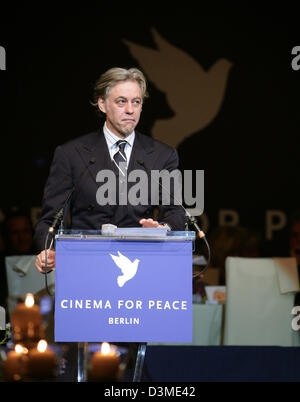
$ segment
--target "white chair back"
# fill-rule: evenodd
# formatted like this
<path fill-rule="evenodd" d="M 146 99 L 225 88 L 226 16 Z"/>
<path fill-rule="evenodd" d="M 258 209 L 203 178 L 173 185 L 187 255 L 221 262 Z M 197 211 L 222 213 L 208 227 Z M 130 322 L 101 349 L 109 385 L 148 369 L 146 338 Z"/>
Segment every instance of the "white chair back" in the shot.
<path fill-rule="evenodd" d="M 292 258 L 283 259 L 265 258 L 249 258 L 227 257 L 226 262 L 226 281 L 227 291 L 224 330 L 224 345 L 262 345 L 285 346 L 295 346 L 300 344 L 298 333 L 293 330 L 291 325 L 293 317 L 291 313 L 294 303 L 295 292 L 299 289 L 299 284 L 296 261 Z"/>

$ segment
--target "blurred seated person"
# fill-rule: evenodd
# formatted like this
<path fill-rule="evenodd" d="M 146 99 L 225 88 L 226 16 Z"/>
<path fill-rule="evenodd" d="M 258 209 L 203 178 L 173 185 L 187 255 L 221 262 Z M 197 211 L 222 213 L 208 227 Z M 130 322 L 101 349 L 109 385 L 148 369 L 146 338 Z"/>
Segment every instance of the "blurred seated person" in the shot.
<path fill-rule="evenodd" d="M 219 285 L 225 285 L 225 264 L 226 258 L 230 256 L 243 257 L 252 257 L 254 258 L 259 256 L 259 238 L 258 234 L 251 230 L 244 227 L 238 226 L 233 227 L 231 226 L 224 226 L 216 229 L 212 234 L 210 239 L 211 247 L 211 266 L 220 270 L 220 278 Z"/>
<path fill-rule="evenodd" d="M 3 230 L 5 249 L 5 255 L 27 255 L 36 253 L 33 243 L 33 230 L 31 220 L 29 216 L 25 213 L 21 212 L 13 212 L 8 215 L 5 219 L 3 226 Z"/>
<path fill-rule="evenodd" d="M 27 214 L 21 211 L 12 212 L 7 215 L 2 226 L 4 245 L 4 250 L 0 262 L 0 305 L 6 308 L 6 302 L 8 294 L 5 261 L 5 256 L 20 255 L 26 255 L 37 254 L 33 244 L 33 230 L 30 218 Z"/>
<path fill-rule="evenodd" d="M 200 277 L 196 277 L 193 282 L 193 292 L 198 293 L 202 296 L 205 295 L 205 291 L 204 287 L 208 285 L 217 285 L 222 286 L 226 285 L 225 276 L 225 261 L 228 256 L 245 257 L 259 257 L 259 245 L 260 239 L 257 233 L 252 230 L 237 226 L 220 226 L 213 231 L 209 237 L 210 248 L 211 250 L 211 259 L 210 264 L 206 272 Z M 218 274 L 219 279 L 218 283 L 210 283 L 209 277 L 212 276 L 208 273 L 212 270 L 218 270 Z"/>
<path fill-rule="evenodd" d="M 5 307 L 6 307 L 7 288 L 6 273 L 4 262 L 4 241 L 3 230 L 3 226 L 2 222 L 0 227 L 1 231 L 0 234 L 1 238 L 1 242 L 0 261 L 0 306 Z"/>
<path fill-rule="evenodd" d="M 290 226 L 289 231 L 289 244 L 290 256 L 295 257 L 297 261 L 298 269 L 299 272 L 300 262 L 300 211 L 296 211 L 291 218 Z"/>
<path fill-rule="evenodd" d="M 3 230 L 3 224 L 4 223 L 0 222 L 0 255 L 2 255 L 4 253 L 5 249 L 4 239 Z"/>
<path fill-rule="evenodd" d="M 298 274 L 300 279 L 300 210 L 298 211 L 297 211 L 292 215 L 290 219 L 289 230 L 289 255 L 292 257 L 296 258 L 297 263 L 298 267 Z M 300 292 L 298 292 L 295 296 L 295 305 L 300 305 Z"/>

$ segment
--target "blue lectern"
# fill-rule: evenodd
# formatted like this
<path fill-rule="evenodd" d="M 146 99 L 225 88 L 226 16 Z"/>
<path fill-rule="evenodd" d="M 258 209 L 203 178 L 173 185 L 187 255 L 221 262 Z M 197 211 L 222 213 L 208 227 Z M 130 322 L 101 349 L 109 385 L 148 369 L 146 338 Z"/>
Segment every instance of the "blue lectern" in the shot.
<path fill-rule="evenodd" d="M 134 342 L 141 343 L 138 353 L 134 381 L 139 381 L 141 374 L 147 342 L 192 342 L 192 257 L 194 232 L 170 232 L 140 228 L 118 230 L 110 235 L 104 235 L 99 231 L 60 231 L 56 238 L 55 303 L 55 342 L 77 342 L 82 345 L 87 342 Z M 79 358 L 79 379 L 83 377 L 83 364 Z"/>

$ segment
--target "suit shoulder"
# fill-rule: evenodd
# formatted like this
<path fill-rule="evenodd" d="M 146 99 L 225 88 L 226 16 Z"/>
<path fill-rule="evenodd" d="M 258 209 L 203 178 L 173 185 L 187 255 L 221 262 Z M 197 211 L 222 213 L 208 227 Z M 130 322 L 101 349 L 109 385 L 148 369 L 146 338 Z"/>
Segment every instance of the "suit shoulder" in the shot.
<path fill-rule="evenodd" d="M 163 151 L 173 152 L 175 149 L 167 144 L 159 140 L 153 138 L 149 136 L 142 134 L 138 132 L 137 134 L 141 137 L 140 138 L 144 144 L 148 147 L 152 147 L 156 149 L 159 149 Z"/>
<path fill-rule="evenodd" d="M 97 130 L 84 135 L 79 136 L 62 144 L 61 143 L 58 147 L 62 148 L 65 152 L 72 150 L 77 146 L 87 144 L 87 145 L 91 144 L 91 145 L 95 143 L 98 139 L 99 138 L 100 130 Z"/>

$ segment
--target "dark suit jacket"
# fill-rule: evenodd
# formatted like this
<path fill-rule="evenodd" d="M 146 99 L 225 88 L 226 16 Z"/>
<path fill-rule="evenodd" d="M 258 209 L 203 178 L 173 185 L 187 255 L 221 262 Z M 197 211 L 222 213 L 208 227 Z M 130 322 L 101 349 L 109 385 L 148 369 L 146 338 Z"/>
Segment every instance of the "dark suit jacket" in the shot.
<path fill-rule="evenodd" d="M 140 227 L 139 219 L 152 217 L 154 207 L 150 201 L 151 192 L 149 191 L 149 200 L 148 205 L 120 205 L 114 206 L 110 205 L 100 206 L 96 199 L 96 193 L 101 184 L 96 182 L 97 173 L 104 169 L 116 169 L 110 158 L 109 152 L 102 129 L 75 139 L 56 148 L 48 179 L 45 187 L 42 210 L 40 218 L 35 229 L 35 243 L 39 251 L 44 249 L 46 235 L 49 227 L 52 223 L 54 214 L 63 204 L 70 190 L 82 172 L 85 166 L 89 167 L 78 183 L 70 201 L 69 209 L 72 229 L 101 229 L 101 224 L 111 223 L 121 227 Z M 144 169 L 136 162 L 141 159 L 149 170 L 159 170 L 166 169 L 170 171 L 178 168 L 178 160 L 177 151 L 165 144 L 136 132 L 135 139 L 128 167 L 128 174 L 135 169 Z M 171 197 L 171 203 L 167 206 L 162 206 L 160 220 L 169 224 L 172 230 L 184 230 L 185 224 L 185 215 L 183 209 L 174 203 Z M 89 165 L 89 161 L 95 157 L 95 163 Z M 128 183 L 128 191 L 133 184 Z"/>

